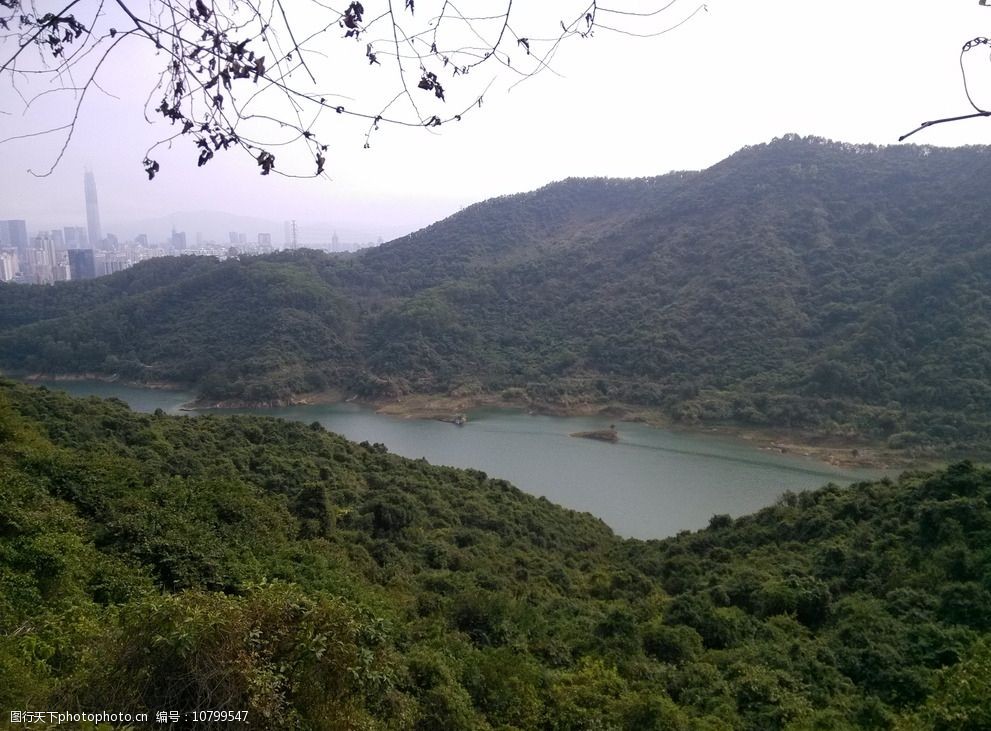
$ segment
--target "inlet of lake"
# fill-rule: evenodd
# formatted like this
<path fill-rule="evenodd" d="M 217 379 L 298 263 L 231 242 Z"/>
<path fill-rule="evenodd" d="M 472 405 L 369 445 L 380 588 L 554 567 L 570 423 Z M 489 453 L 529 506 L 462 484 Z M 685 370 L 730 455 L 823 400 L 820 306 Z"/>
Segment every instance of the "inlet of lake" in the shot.
<path fill-rule="evenodd" d="M 837 467 L 806 457 L 763 450 L 743 440 L 709 434 L 667 430 L 636 423 L 617 422 L 618 444 L 572 437 L 570 433 L 608 428 L 611 422 L 607 417 L 557 417 L 526 414 L 518 411 L 486 409 L 469 412 L 467 424 L 461 427 L 437 421 L 400 418 L 378 414 L 367 407 L 345 403 L 330 405 L 306 405 L 269 409 L 246 409 L 237 411 L 306 422 L 316 421 L 351 440 L 384 443 L 392 453 L 412 458 L 425 457 L 430 463 L 482 470 L 492 477 L 504 478 L 523 490 L 577 511 L 586 511 L 602 519 L 620 535 L 641 538 L 661 538 L 704 527 L 714 514 L 744 515 L 770 505 L 786 490 L 799 491 L 831 483 L 843 484 L 881 477 L 883 471 Z M 192 397 L 191 393 L 130 387 L 95 381 L 57 381 L 43 384 L 79 396 L 116 397 L 139 411 L 151 412 L 159 408 L 176 415 Z"/>

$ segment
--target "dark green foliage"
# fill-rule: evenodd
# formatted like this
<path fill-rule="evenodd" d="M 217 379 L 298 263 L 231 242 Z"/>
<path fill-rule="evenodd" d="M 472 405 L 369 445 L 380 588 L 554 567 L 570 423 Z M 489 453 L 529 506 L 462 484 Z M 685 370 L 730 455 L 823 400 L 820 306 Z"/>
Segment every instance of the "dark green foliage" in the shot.
<path fill-rule="evenodd" d="M 965 462 L 941 472 L 785 496 L 768 510 L 730 521 L 717 517 L 707 530 L 662 541 L 620 540 L 593 517 L 564 510 L 478 472 L 436 467 L 391 455 L 379 445 L 356 445 L 314 426 L 244 416 L 183 418 L 133 413 L 118 401 L 84 400 L 0 381 L 0 705 L 44 709 L 161 708 L 249 710 L 255 727 L 297 729 L 843 729 L 848 728 L 973 729 L 988 728 L 991 555 L 991 471 Z"/>
<path fill-rule="evenodd" d="M 688 626 L 679 624 L 672 626 L 658 622 L 654 622 L 644 627 L 643 640 L 643 648 L 648 655 L 660 661 L 673 664 L 680 664 L 694 660 L 702 653 L 702 639 L 697 631 Z"/>
<path fill-rule="evenodd" d="M 107 278 L 38 288 L 0 285 L 0 367 L 22 372 L 92 372 L 145 381 L 164 380 L 194 385 L 206 399 L 260 402 L 283 401 L 300 392 L 336 387 L 371 399 L 415 392 L 499 393 L 543 403 L 616 402 L 656 408 L 685 423 L 716 422 L 810 430 L 836 438 L 859 437 L 918 452 L 974 452 L 991 444 L 991 242 L 985 234 L 986 203 L 981 184 L 991 163 L 991 148 L 873 147 L 790 137 L 745 149 L 706 171 L 635 180 L 567 180 L 528 194 L 490 200 L 385 246 L 346 259 L 303 251 L 221 262 L 208 259 L 155 260 Z"/>

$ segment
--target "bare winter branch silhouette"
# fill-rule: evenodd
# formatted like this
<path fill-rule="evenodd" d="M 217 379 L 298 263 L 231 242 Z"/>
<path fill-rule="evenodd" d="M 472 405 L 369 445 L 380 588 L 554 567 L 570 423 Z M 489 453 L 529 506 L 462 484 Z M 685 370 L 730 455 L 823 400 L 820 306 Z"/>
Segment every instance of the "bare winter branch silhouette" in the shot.
<path fill-rule="evenodd" d="M 368 148 L 376 132 L 389 124 L 431 131 L 464 118 L 482 107 L 486 92 L 502 76 L 517 82 L 553 68 L 554 57 L 564 40 L 593 38 L 598 31 L 642 37 L 657 36 L 680 25 L 704 10 L 704 4 L 681 8 L 669 1 L 648 9 L 631 1 L 607 9 L 594 0 L 549 8 L 530 0 L 482 0 L 463 5 L 447 0 L 375 0 L 338 5 L 318 0 L 194 0 L 150 0 L 146 5 L 124 0 L 60 0 L 46 9 L 46 3 L 0 0 L 0 87 L 18 98 L 26 111 L 39 98 L 59 93 L 66 98 L 65 116 L 47 127 L 1 139 L 0 144 L 30 137 L 61 136 L 48 167 L 33 174 L 50 175 L 71 142 L 76 123 L 108 65 L 132 64 L 141 55 L 155 59 L 158 77 L 149 79 L 145 118 L 169 126 L 143 154 L 142 165 L 151 180 L 161 169 L 160 150 L 186 139 L 195 151 L 198 167 L 208 164 L 220 151 L 239 150 L 255 159 L 260 173 L 306 178 L 325 174 L 329 144 L 343 135 L 340 120 L 365 121 L 362 143 Z M 305 148 L 311 164 L 304 169 L 283 169 L 279 161 L 283 148 Z"/>

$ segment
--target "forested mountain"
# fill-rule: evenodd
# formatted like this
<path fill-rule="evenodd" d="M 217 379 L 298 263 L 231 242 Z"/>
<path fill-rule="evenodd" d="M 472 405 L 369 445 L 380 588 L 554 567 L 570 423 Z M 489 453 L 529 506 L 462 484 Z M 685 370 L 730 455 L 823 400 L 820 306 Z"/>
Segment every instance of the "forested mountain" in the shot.
<path fill-rule="evenodd" d="M 931 443 L 971 450 L 991 444 L 991 238 L 983 224 L 990 209 L 980 183 L 991 167 L 991 148 L 873 147 L 791 136 L 743 150 L 705 171 L 637 180 L 567 180 L 536 191 L 482 202 L 410 236 L 348 259 L 301 251 L 226 262 L 207 260 L 152 261 L 109 278 L 44 288 L 0 286 L 0 366 L 13 372 L 91 372 L 191 384 L 208 398 L 265 401 L 332 386 L 368 397 L 411 393 L 486 392 L 546 403 L 619 403 L 655 408 L 682 422 L 728 422 L 885 439 L 895 448 Z"/>
<path fill-rule="evenodd" d="M 160 709 L 246 711 L 251 727 L 287 729 L 496 729 L 775 730 L 872 728 L 973 730 L 991 727 L 991 472 L 963 462 L 943 472 L 786 495 L 774 506 L 744 519 L 715 516 L 706 530 L 662 541 L 620 540 L 593 517 L 561 509 L 478 472 L 443 468 L 391 455 L 380 445 L 353 444 L 314 425 L 243 416 L 176 417 L 133 413 L 118 401 L 84 400 L 0 380 L 0 707 L 75 711 Z"/>

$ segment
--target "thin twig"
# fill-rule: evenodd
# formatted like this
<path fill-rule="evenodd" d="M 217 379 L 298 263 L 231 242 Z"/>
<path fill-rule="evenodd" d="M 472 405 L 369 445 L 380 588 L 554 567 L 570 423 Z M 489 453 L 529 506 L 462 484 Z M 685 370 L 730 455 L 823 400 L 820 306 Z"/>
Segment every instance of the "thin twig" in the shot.
<path fill-rule="evenodd" d="M 970 114 L 945 118 L 924 122 L 915 129 L 899 137 L 897 141 L 901 142 L 915 134 L 923 130 L 933 126 L 945 123 L 953 122 L 982 117 L 987 117 L 991 116 L 991 111 L 981 111 Z"/>

